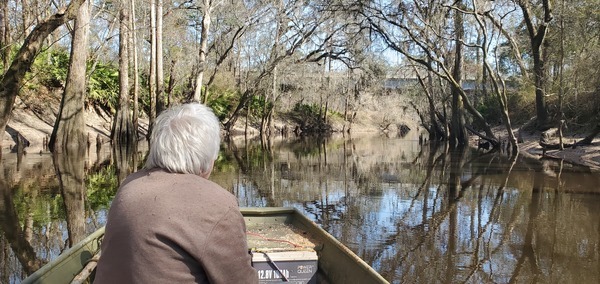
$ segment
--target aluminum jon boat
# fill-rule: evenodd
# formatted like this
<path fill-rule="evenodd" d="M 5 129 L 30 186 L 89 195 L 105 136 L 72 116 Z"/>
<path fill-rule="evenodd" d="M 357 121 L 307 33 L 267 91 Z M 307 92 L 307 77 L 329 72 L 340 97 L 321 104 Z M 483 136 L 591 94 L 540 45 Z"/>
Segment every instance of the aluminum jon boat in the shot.
<path fill-rule="evenodd" d="M 371 267 L 345 246 L 315 223 L 294 208 L 278 207 L 257 207 L 255 208 L 240 208 L 246 222 L 249 250 L 253 255 L 253 266 L 257 269 L 260 283 L 327 283 L 331 284 L 356 283 L 389 283 Z M 100 246 L 104 232 L 104 226 L 25 279 L 22 283 L 88 283 L 93 277 L 96 262 L 99 256 Z"/>

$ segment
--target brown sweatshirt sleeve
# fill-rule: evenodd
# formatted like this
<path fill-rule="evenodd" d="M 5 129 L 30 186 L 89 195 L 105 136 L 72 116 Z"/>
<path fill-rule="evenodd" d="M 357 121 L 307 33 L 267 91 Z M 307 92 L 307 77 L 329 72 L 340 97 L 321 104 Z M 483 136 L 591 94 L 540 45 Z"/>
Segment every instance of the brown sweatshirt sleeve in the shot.
<path fill-rule="evenodd" d="M 208 278 L 211 283 L 258 283 L 258 278 L 256 270 L 251 265 L 251 256 L 248 252 L 245 223 L 242 215 L 237 207 L 232 207 L 227 212 L 212 229 L 202 254 L 204 258 L 203 265 Z"/>

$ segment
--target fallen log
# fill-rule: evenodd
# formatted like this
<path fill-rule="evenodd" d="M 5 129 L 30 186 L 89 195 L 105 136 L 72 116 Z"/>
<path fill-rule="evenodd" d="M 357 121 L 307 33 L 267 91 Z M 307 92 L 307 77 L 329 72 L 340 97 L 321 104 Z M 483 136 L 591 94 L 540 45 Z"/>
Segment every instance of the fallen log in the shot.
<path fill-rule="evenodd" d="M 560 144 L 558 143 L 548 143 L 540 140 L 539 143 L 543 150 L 549 150 L 560 149 Z M 576 144 L 570 143 L 563 143 L 563 148 L 567 148 L 572 147 Z"/>

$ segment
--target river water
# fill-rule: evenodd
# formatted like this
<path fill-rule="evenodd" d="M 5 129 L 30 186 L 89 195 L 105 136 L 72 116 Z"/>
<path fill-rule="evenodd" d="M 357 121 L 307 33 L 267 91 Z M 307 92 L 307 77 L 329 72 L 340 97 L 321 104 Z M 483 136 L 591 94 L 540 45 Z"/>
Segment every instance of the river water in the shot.
<path fill-rule="evenodd" d="M 290 139 L 271 142 L 239 140 L 224 144 L 211 179 L 236 195 L 241 206 L 291 206 L 299 209 L 360 256 L 391 283 L 600 283 L 600 174 L 555 160 L 545 161 L 520 156 L 510 159 L 502 153 L 484 153 L 469 149 L 458 152 L 450 151 L 445 145 L 421 144 L 416 140 L 379 136 L 357 138 Z M 29 274 L 105 223 L 107 212 L 120 180 L 142 165 L 148 145 L 141 144 L 135 149 L 111 148 L 90 149 L 85 157 L 67 156 L 53 157 L 48 153 L 20 155 L 3 152 L 0 176 L 0 283 L 18 283 Z"/>

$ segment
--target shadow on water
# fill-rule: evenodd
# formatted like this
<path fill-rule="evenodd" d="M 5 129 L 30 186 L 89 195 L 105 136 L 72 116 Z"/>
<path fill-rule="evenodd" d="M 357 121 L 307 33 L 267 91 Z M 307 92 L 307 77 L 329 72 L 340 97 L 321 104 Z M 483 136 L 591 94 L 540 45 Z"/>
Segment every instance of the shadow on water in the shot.
<path fill-rule="evenodd" d="M 392 283 L 479 283 L 498 282 L 505 283 L 540 282 L 597 283 L 600 279 L 600 210 L 600 175 L 587 169 L 555 161 L 545 161 L 500 153 L 482 153 L 470 148 L 452 152 L 446 144 L 425 143 L 393 137 L 317 138 L 304 137 L 299 139 L 265 141 L 233 140 L 223 145 L 211 179 L 236 195 L 241 206 L 292 206 L 298 208 L 355 252 Z M 142 165 L 147 148 L 114 147 L 101 150 L 78 159 L 67 157 L 42 160 L 43 156 L 27 155 L 18 164 L 3 157 L 2 180 L 0 272 L 2 283 L 17 282 L 45 262 L 54 258 L 67 247 L 70 240 L 87 234 L 105 223 L 107 210 L 121 180 Z"/>

